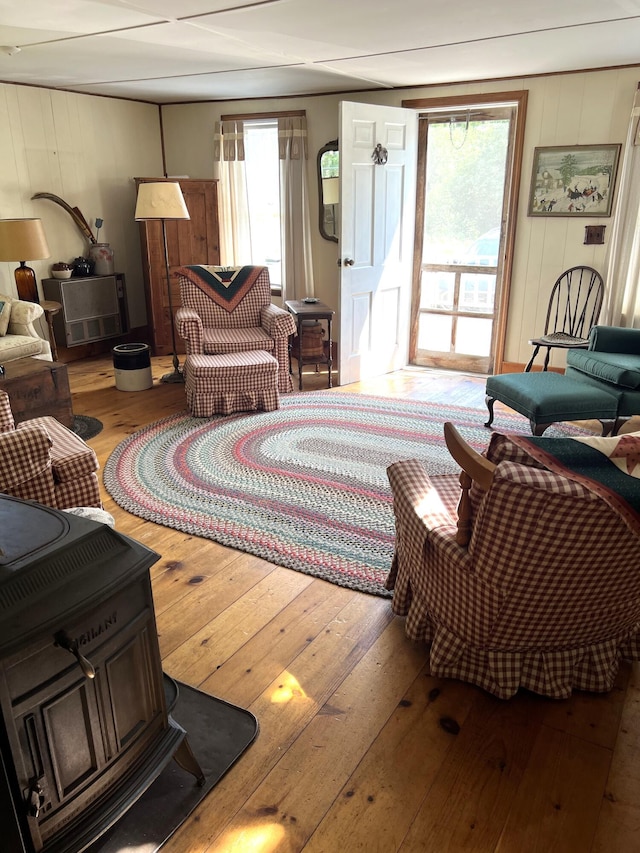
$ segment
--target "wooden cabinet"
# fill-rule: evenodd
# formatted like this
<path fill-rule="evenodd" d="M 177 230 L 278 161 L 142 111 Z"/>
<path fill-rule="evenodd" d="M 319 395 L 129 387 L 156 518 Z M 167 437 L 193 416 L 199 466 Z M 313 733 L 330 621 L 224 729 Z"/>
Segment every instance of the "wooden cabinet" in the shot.
<path fill-rule="evenodd" d="M 217 180 L 206 180 L 183 179 L 179 181 L 191 220 L 165 221 L 169 266 L 171 277 L 171 300 L 174 314 L 180 304 L 179 284 L 173 273 L 178 266 L 194 264 L 220 264 Z M 162 222 L 157 220 L 139 221 L 140 229 L 144 282 L 150 342 L 154 355 L 168 355 L 172 353 L 169 300 L 167 287 Z M 166 179 L 160 178 L 136 178 L 136 186 L 143 182 L 158 182 Z M 178 352 L 184 352 L 182 341 L 176 337 Z"/>

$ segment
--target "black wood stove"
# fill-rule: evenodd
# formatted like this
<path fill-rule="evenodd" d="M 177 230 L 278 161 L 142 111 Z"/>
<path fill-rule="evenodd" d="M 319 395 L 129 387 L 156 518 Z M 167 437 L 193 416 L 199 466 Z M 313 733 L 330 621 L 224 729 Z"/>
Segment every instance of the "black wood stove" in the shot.
<path fill-rule="evenodd" d="M 17 853 L 81 853 L 129 808 L 174 756 L 196 776 L 202 776 L 187 747 L 184 730 L 168 716 L 152 598 L 149 571 L 160 555 L 107 526 L 32 503 L 0 495 L 0 849 Z"/>

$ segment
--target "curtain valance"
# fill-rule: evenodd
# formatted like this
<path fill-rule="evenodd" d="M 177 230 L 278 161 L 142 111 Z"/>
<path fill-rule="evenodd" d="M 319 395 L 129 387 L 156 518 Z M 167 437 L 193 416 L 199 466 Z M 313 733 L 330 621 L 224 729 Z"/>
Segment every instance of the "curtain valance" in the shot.
<path fill-rule="evenodd" d="M 293 117 L 282 117 L 278 119 L 278 136 L 279 156 L 280 160 L 292 160 L 307 159 L 308 155 L 306 116 L 295 116 Z"/>
<path fill-rule="evenodd" d="M 244 125 L 242 120 L 228 120 L 215 122 L 214 137 L 214 159 L 217 161 L 245 161 L 244 135 Z"/>

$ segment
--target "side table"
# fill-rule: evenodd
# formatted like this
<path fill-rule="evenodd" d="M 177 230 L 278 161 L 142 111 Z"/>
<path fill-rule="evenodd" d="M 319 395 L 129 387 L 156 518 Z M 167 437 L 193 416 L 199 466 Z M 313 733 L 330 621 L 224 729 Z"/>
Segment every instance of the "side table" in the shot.
<path fill-rule="evenodd" d="M 299 390 L 303 389 L 302 370 L 303 364 L 327 364 L 328 374 L 328 388 L 332 388 L 332 342 L 331 333 L 332 321 L 335 311 L 325 304 L 319 301 L 313 302 L 306 302 L 302 300 L 287 300 L 284 304 L 287 309 L 293 316 L 296 323 L 299 344 L 298 351 L 298 378 Z M 328 329 L 327 355 L 322 357 L 312 356 L 306 358 L 302 356 L 301 348 L 302 336 L 302 325 L 304 320 L 326 320 Z M 291 339 L 289 345 L 290 365 L 291 363 Z"/>
<path fill-rule="evenodd" d="M 53 318 L 62 308 L 62 304 L 55 301 L 46 300 L 39 302 L 44 311 L 49 333 L 49 338 L 53 361 L 57 362 L 57 346 L 54 333 L 53 324 Z"/>

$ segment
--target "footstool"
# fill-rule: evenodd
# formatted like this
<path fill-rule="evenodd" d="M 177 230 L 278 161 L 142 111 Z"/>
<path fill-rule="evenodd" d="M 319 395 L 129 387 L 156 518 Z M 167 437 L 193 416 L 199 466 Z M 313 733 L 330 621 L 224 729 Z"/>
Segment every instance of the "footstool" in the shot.
<path fill-rule="evenodd" d="M 279 408 L 278 377 L 278 361 L 266 351 L 254 350 L 242 352 L 211 355 L 187 355 L 184 368 L 186 397 L 189 410 L 194 417 L 209 417 L 215 414 L 229 414 L 241 411 L 265 410 L 270 411 Z"/>
<path fill-rule="evenodd" d="M 602 423 L 602 435 L 608 435 L 614 429 L 617 412 L 618 401 L 616 396 L 607 392 L 559 373 L 542 371 L 504 374 L 488 377 L 486 384 L 486 401 L 490 417 L 484 426 L 491 426 L 494 418 L 493 403 L 498 400 L 529 419 L 533 435 L 540 436 L 549 425 L 556 422 L 596 419 Z"/>

